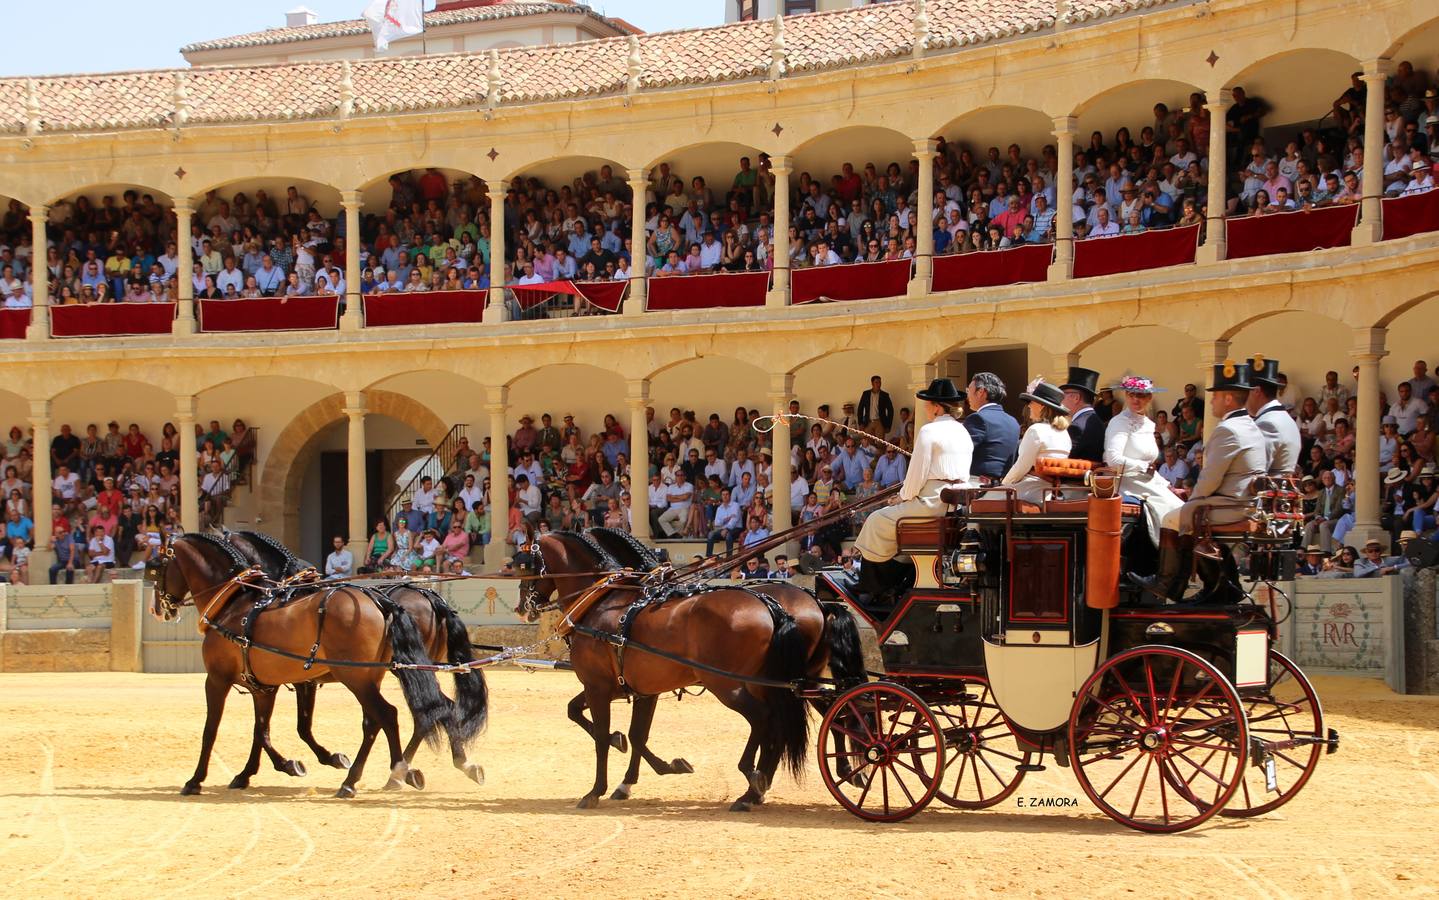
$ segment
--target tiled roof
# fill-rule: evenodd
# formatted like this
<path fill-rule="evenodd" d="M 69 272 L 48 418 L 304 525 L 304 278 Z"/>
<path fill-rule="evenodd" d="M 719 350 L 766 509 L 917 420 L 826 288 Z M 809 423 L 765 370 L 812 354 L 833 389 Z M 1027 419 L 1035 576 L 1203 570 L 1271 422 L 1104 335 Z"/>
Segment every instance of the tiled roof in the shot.
<path fill-rule="evenodd" d="M 424 15 L 426 28 L 430 28 L 550 13 L 581 15 L 603 22 L 619 30 L 631 32 L 634 28 L 621 20 L 605 18 L 588 7 L 567 2 L 530 2 L 526 0 L 515 0 L 488 6 L 430 12 Z M 273 45 L 318 39 L 366 35 L 371 32 L 368 24 L 363 18 L 304 26 L 278 28 L 193 43 L 182 48 L 181 54 Z"/>
<path fill-rule="evenodd" d="M 345 63 L 330 61 L 254 67 L 198 67 L 193 69 L 0 80 L 0 133 L 46 133 L 167 127 L 179 117 L 185 125 L 337 118 L 347 97 L 356 116 L 474 106 L 484 103 L 489 91 L 490 57 L 483 53 L 377 59 L 349 63 L 350 90 L 344 89 Z M 763 21 L 643 35 L 637 38 L 641 89 L 740 81 L 769 76 L 773 59 L 774 23 Z M 914 46 L 915 6 L 908 0 L 784 19 L 784 66 L 787 73 L 808 73 L 909 56 Z M 624 92 L 631 77 L 631 37 L 620 37 L 566 44 L 498 50 L 500 103 L 512 105 Z M 928 0 L 928 47 L 931 52 L 982 44 L 1054 26 L 1055 0 Z M 1070 28 L 1184 0 L 1070 0 L 1066 17 Z M 454 11 L 495 10 L 498 6 Z"/>

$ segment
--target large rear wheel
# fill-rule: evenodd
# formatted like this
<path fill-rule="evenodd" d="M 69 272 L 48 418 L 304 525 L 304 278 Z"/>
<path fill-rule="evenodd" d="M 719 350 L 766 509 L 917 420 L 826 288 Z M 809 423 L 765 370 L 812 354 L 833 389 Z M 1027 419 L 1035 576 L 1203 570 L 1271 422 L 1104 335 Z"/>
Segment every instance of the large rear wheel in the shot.
<path fill-rule="evenodd" d="M 1101 810 L 1120 823 L 1145 832 L 1168 833 L 1182 831 L 1201 824 L 1229 803 L 1243 780 L 1249 742 L 1245 713 L 1240 697 L 1225 675 L 1204 659 L 1186 650 L 1163 646 L 1141 646 L 1107 659 L 1088 679 L 1077 696 L 1069 726 L 1071 762 L 1082 789 Z"/>
<path fill-rule="evenodd" d="M 943 730 L 945 754 L 944 777 L 935 798 L 951 806 L 966 809 L 984 809 L 1004 801 L 1017 790 L 1026 772 L 1018 767 L 1031 764 L 1031 753 L 1023 748 L 995 701 L 987 681 L 978 678 L 964 677 L 959 679 L 955 690 L 931 697 L 930 705 Z"/>
<path fill-rule="evenodd" d="M 906 688 L 887 682 L 872 682 L 858 686 L 837 697 L 822 721 L 819 743 L 819 767 L 826 786 L 841 805 L 858 818 L 876 822 L 895 822 L 908 818 L 927 806 L 938 790 L 944 770 L 944 738 L 937 718 L 923 700 Z"/>

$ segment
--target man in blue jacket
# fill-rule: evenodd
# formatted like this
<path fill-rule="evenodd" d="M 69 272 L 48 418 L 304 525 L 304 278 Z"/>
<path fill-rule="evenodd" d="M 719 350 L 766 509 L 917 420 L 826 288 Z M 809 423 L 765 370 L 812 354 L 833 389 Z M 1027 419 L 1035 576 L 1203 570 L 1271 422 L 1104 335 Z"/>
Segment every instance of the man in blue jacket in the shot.
<path fill-rule="evenodd" d="M 971 467 L 971 477 L 980 479 L 984 485 L 999 482 L 1016 459 L 1020 434 L 1018 422 L 1000 406 L 1006 396 L 1005 385 L 997 375 L 983 371 L 973 377 L 966 390 L 967 401 L 971 411 L 961 422 L 970 434 L 974 446 Z"/>

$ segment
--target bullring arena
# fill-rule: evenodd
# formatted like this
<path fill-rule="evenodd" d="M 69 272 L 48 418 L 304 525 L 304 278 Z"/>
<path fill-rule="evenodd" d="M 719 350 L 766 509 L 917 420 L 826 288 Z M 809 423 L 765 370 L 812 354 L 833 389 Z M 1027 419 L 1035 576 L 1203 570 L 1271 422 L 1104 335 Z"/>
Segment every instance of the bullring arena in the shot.
<path fill-rule="evenodd" d="M 834 805 L 811 764 L 802 785 L 781 777 L 764 807 L 745 815 L 726 811 L 744 784 L 733 764 L 744 738 L 740 720 L 706 697 L 661 701 L 653 741 L 662 756 L 684 756 L 696 766 L 694 775 L 643 776 L 632 800 L 583 812 L 573 807 L 590 780 L 590 744 L 562 715 L 576 684 L 569 674 L 492 671 L 493 722 L 475 747 L 488 781 L 478 788 L 428 749 L 417 758 L 429 779 L 425 792 L 382 793 L 383 767 L 374 769 L 351 804 L 330 798 L 340 774 L 311 762 L 309 776 L 294 780 L 264 767 L 250 790 L 230 792 L 223 786 L 248 750 L 247 718 L 238 703 L 221 736 L 214 782 L 198 797 L 180 798 L 177 791 L 192 765 L 203 707 L 200 676 L 49 674 L 0 677 L 0 858 L 12 896 L 243 896 L 282 892 L 322 896 L 560 896 L 641 891 L 650 896 L 816 897 L 837 894 L 906 897 L 1048 895 L 1077 888 L 1092 896 L 1143 894 L 1161 883 L 1168 896 L 1372 897 L 1433 895 L 1439 876 L 1432 837 L 1439 822 L 1439 783 L 1431 761 L 1439 749 L 1439 706 L 1433 698 L 1396 696 L 1376 682 L 1320 677 L 1315 683 L 1345 741 L 1298 798 L 1277 813 L 1247 822 L 1217 821 L 1180 836 L 1143 836 L 1120 827 L 1090 807 L 1065 769 L 1030 774 L 1011 803 L 982 813 L 932 808 L 903 824 L 863 824 Z M 317 735 L 326 745 L 349 747 L 359 738 L 354 704 L 332 687 L 321 690 Z M 274 735 L 281 750 L 298 755 L 288 696 L 280 701 Z M 1015 808 L 1020 803 L 1075 802 L 1073 808 Z"/>

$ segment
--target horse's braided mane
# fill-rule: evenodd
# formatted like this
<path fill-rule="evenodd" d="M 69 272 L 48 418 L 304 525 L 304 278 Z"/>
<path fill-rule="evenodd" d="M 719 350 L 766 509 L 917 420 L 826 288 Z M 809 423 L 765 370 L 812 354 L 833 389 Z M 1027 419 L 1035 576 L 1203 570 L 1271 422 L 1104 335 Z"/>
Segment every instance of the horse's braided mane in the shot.
<path fill-rule="evenodd" d="M 656 554 L 630 533 L 619 529 L 604 527 L 589 528 L 587 534 L 601 533 L 625 544 L 635 553 L 643 568 L 647 571 L 651 571 L 660 565 L 660 560 Z"/>
<path fill-rule="evenodd" d="M 239 551 L 223 538 L 213 534 L 202 532 L 187 532 L 175 540 L 190 540 L 211 546 L 226 556 L 232 563 L 233 567 L 232 572 L 248 568 L 251 564 Z"/>
<path fill-rule="evenodd" d="M 556 537 L 577 542 L 583 545 L 596 557 L 598 566 L 604 570 L 613 571 L 623 568 L 620 562 L 613 557 L 604 547 L 587 534 L 571 531 L 558 531 L 551 534 Z"/>
<path fill-rule="evenodd" d="M 256 531 L 246 530 L 234 533 L 245 539 L 253 545 L 266 548 L 283 561 L 283 570 L 280 574 L 284 577 L 291 576 L 309 567 L 309 564 L 295 556 L 282 542 L 270 535 Z"/>

